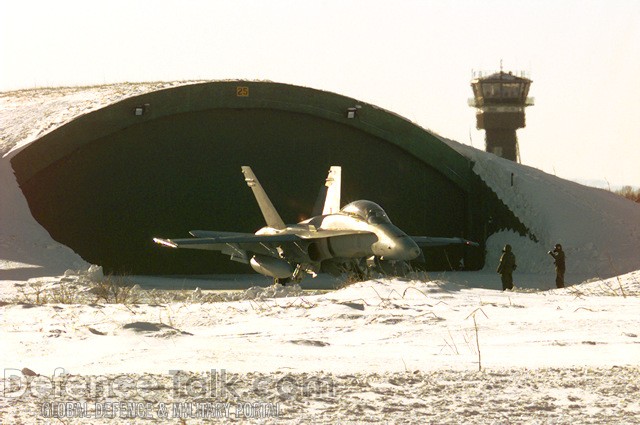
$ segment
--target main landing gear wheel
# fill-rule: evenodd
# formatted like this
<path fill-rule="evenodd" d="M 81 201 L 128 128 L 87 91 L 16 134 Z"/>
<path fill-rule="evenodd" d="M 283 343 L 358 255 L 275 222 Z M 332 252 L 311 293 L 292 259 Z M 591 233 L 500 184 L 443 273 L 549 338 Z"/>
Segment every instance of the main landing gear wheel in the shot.
<path fill-rule="evenodd" d="M 279 284 L 283 286 L 286 286 L 286 284 L 291 282 L 293 280 L 290 278 L 274 278 L 274 284 Z"/>

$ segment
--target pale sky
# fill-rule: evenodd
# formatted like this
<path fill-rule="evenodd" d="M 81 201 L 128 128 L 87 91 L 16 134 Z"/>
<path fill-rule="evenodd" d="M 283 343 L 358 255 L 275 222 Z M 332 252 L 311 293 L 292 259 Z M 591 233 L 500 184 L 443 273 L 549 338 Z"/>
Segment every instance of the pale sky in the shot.
<path fill-rule="evenodd" d="M 70 1 L 3 0 L 0 4 L 0 91 L 47 86 L 103 84 L 112 82 L 205 79 L 259 79 L 299 85 L 330 91 L 383 107 L 449 138 L 484 149 L 484 132 L 475 128 L 475 111 L 467 105 L 473 70 L 498 71 L 502 59 L 505 71 L 526 71 L 533 81 L 530 93 L 536 104 L 526 110 L 527 127 L 518 131 L 522 163 L 564 178 L 606 180 L 613 185 L 640 185 L 640 0 L 548 0 L 418 1 L 280 0 L 230 1 L 146 0 Z"/>

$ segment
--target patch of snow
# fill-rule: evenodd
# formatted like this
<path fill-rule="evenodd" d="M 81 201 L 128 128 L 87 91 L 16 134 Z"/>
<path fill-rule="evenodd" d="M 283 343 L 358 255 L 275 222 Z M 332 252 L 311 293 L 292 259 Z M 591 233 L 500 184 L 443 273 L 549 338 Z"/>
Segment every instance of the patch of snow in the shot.
<path fill-rule="evenodd" d="M 68 268 L 86 268 L 90 265 L 69 248 L 53 240 L 49 234 L 32 216 L 25 198 L 17 183 L 8 158 L 0 158 L 0 221 L 1 225 L 0 230 L 0 280 L 25 280 L 30 277 L 39 276 L 53 276 L 61 274 Z"/>
<path fill-rule="evenodd" d="M 162 403 L 195 403 L 204 399 L 240 403 L 259 401 L 281 403 L 283 423 L 299 423 L 308 418 L 401 421 L 410 413 L 442 422 L 484 423 L 489 420 L 555 421 L 561 423 L 616 421 L 635 422 L 639 417 L 638 390 L 640 348 L 637 312 L 640 307 L 639 271 L 613 279 L 542 292 L 518 291 L 503 292 L 466 287 L 447 280 L 419 281 L 402 279 L 361 282 L 331 293 L 308 295 L 291 290 L 291 297 L 204 303 L 190 301 L 155 304 L 1 304 L 2 315 L 0 364 L 6 371 L 2 384 L 11 391 L 0 402 L 6 418 L 26 418 L 27 413 L 42 415 L 43 402 L 85 401 L 92 413 L 95 403 L 148 401 L 155 413 Z M 95 392 L 105 387 L 93 385 L 67 385 L 72 394 L 30 392 L 27 382 L 55 382 L 119 382 L 111 394 Z M 219 393 L 203 393 L 202 382 L 218 382 L 221 378 L 235 392 L 218 400 Z M 116 417 L 108 423 L 139 423 L 131 418 Z M 627 297 L 614 291 L 623 287 Z M 69 273 L 69 279 L 84 275 Z"/>
<path fill-rule="evenodd" d="M 640 205 L 608 191 L 585 186 L 550 175 L 541 171 L 441 137 L 444 142 L 464 156 L 474 161 L 474 170 L 521 221 L 538 240 L 537 244 L 517 240 L 522 237 L 515 235 L 510 239 L 504 234 L 495 235 L 494 240 L 490 240 L 492 250 L 507 242 L 519 247 L 520 251 L 514 250 L 519 260 L 519 269 L 524 272 L 538 272 L 549 262 L 542 260 L 543 255 L 557 243 L 561 243 L 567 255 L 567 273 L 587 273 L 594 277 L 609 277 L 640 269 Z M 495 252 L 488 255 L 495 261 Z"/>
<path fill-rule="evenodd" d="M 523 237 L 513 231 L 504 230 L 491 235 L 486 242 L 486 257 L 484 271 L 495 271 L 497 267 L 503 249 L 506 244 L 510 244 L 515 255 L 516 255 L 517 273 L 521 272 L 534 273 L 544 273 L 553 269 L 553 259 L 546 253 L 547 249 L 539 243 L 535 242 L 528 237 Z"/>
<path fill-rule="evenodd" d="M 153 91 L 189 84 L 193 84 L 198 81 L 187 81 L 183 82 L 130 83 L 85 87 L 67 87 L 32 89 L 7 92 L 0 92 L 0 156 L 12 156 L 23 147 L 49 132 L 80 116 L 127 98 Z"/>

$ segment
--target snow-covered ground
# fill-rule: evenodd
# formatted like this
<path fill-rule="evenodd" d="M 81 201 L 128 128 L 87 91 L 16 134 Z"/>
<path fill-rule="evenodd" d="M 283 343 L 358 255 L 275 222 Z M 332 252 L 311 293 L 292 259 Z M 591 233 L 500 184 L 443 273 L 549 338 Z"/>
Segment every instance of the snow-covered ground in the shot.
<path fill-rule="evenodd" d="M 61 366 L 70 373 L 89 374 L 99 368 L 103 373 L 166 372 L 173 367 L 203 370 L 216 366 L 239 372 L 253 372 L 258 364 L 262 372 L 282 370 L 345 373 L 356 370 L 371 372 L 446 369 L 473 370 L 479 368 L 473 314 L 478 325 L 484 366 L 488 368 L 515 367 L 553 367 L 615 365 L 632 364 L 640 360 L 640 297 L 640 271 L 625 276 L 563 289 L 543 292 L 472 289 L 447 281 L 373 280 L 322 294 L 309 295 L 293 286 L 269 294 L 267 289 L 250 289 L 244 292 L 245 300 L 220 302 L 220 298 L 206 299 L 208 292 L 196 291 L 180 301 L 168 301 L 157 294 L 145 302 L 144 295 L 131 296 L 126 304 L 107 304 L 90 295 L 84 304 L 64 304 L 54 299 L 43 305 L 36 301 L 36 292 L 30 285 L 17 287 L 17 296 L 4 298 L 12 304 L 3 307 L 4 350 L 0 357 L 1 363 L 31 368 L 45 374 Z M 126 327 L 133 323 L 156 324 L 154 329 Z M 177 349 L 166 350 L 168 342 Z"/>
<path fill-rule="evenodd" d="M 253 288 L 243 292 L 219 294 L 200 290 L 171 293 L 133 289 L 121 303 L 108 303 L 99 296 L 100 269 L 64 273 L 65 269 L 86 270 L 90 267 L 69 248 L 60 245 L 32 218 L 10 168 L 9 158 L 26 144 L 72 118 L 126 97 L 182 83 L 160 83 L 34 90 L 1 94 L 0 233 L 0 365 L 4 370 L 0 423 L 59 423 L 49 416 L 63 412 L 62 423 L 200 423 L 207 417 L 244 420 L 247 413 L 257 421 L 285 423 L 387 422 L 407 423 L 640 423 L 640 206 L 599 189 L 588 188 L 447 140 L 450 145 L 475 161 L 475 170 L 536 236 L 540 243 L 503 231 L 489 238 L 486 269 L 480 272 L 436 273 L 405 279 L 364 281 L 333 292 L 311 293 L 295 288 Z M 495 267 L 503 244 L 511 243 L 519 262 L 515 291 L 500 292 Z M 545 253 L 557 241 L 567 250 L 569 279 L 577 285 L 554 290 L 551 260 Z"/>
<path fill-rule="evenodd" d="M 161 423 L 166 419 L 161 409 L 176 423 L 181 416 L 199 421 L 219 404 L 230 402 L 230 410 L 219 414 L 236 417 L 238 406 L 256 402 L 261 409 L 278 408 L 279 422 L 296 423 L 347 421 L 433 423 L 640 423 L 640 321 L 640 271 L 618 277 L 544 292 L 527 290 L 501 291 L 471 288 L 444 280 L 378 280 L 358 283 L 333 292 L 309 295 L 295 287 L 256 289 L 225 296 L 243 300 L 225 301 L 222 295 L 194 290 L 176 301 L 161 294 L 132 294 L 128 303 L 36 304 L 35 281 L 3 290 L 8 304 L 1 307 L 2 316 L 0 364 L 6 369 L 0 419 L 13 423 L 28 423 L 66 405 L 72 423 L 89 423 L 109 411 L 119 417 L 117 402 L 142 403 L 133 418 L 120 417 L 122 422 Z M 52 289 L 78 284 L 73 275 L 61 280 L 39 279 Z"/>

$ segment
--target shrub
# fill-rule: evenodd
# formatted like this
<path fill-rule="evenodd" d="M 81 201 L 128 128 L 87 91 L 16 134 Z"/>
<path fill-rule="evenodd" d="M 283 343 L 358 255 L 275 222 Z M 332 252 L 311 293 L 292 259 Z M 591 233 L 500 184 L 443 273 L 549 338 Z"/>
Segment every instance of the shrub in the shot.
<path fill-rule="evenodd" d="M 629 186 L 625 186 L 620 189 L 615 191 L 615 193 L 633 201 L 637 203 L 640 203 L 640 188 L 634 189 L 633 187 Z"/>

